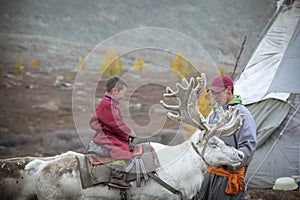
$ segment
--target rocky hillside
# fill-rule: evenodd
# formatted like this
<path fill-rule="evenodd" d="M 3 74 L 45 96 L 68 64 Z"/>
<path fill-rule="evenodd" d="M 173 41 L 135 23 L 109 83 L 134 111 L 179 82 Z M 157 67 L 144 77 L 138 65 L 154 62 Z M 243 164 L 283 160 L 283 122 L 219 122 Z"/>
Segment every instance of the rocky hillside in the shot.
<path fill-rule="evenodd" d="M 114 0 L 92 0 L 88 1 L 80 0 L 66 1 L 57 0 L 47 1 L 34 0 L 28 1 L 14 0 L 0 2 L 1 63 L 2 67 L 9 67 L 15 63 L 20 56 L 25 63 L 35 59 L 39 60 L 41 66 L 70 67 L 76 65 L 78 56 L 86 56 L 90 49 L 111 36 L 130 29 L 144 27 L 159 27 L 171 29 L 182 33 L 193 39 L 204 47 L 220 67 L 223 63 L 229 72 L 231 70 L 243 41 L 244 36 L 248 36 L 240 62 L 240 69 L 246 63 L 257 43 L 260 35 L 276 9 L 276 0 L 251 0 L 234 0 L 230 1 L 214 0 L 206 1 L 190 0 L 186 1 L 174 0 L 155 0 L 151 1 L 129 0 L 124 1 Z M 131 42 L 136 43 L 134 36 Z"/>

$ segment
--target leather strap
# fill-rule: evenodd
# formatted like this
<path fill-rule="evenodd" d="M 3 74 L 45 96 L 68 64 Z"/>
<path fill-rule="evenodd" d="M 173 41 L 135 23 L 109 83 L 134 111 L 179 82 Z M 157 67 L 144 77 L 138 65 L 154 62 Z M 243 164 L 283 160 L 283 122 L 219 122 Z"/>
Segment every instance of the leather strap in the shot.
<path fill-rule="evenodd" d="M 141 187 L 141 179 L 140 168 L 138 158 L 135 157 L 134 160 L 135 160 L 136 170 L 136 174 L 137 178 L 136 181 L 136 185 L 137 187 Z"/>
<path fill-rule="evenodd" d="M 154 173 L 150 172 L 149 171 L 148 176 L 154 180 L 159 184 L 171 192 L 175 194 L 180 196 L 181 199 L 183 199 L 183 195 L 182 192 L 174 188 L 165 182 L 156 175 Z"/>
<path fill-rule="evenodd" d="M 141 163 L 140 164 L 141 170 L 146 181 L 148 180 L 148 177 L 146 169 L 142 159 L 137 160 Z"/>
<path fill-rule="evenodd" d="M 191 142 L 191 144 L 194 150 L 202 159 L 207 166 L 209 166 L 209 165 L 204 158 L 200 153 L 197 148 L 193 142 Z M 207 143 L 206 142 L 206 144 L 207 144 Z"/>

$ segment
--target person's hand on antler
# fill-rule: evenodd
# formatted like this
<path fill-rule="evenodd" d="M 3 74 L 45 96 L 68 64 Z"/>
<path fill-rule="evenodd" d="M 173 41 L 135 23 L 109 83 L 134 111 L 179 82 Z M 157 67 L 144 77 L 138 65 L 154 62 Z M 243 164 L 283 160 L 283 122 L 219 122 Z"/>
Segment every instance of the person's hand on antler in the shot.
<path fill-rule="evenodd" d="M 136 138 L 137 137 L 135 132 L 133 131 L 132 131 L 129 136 L 129 137 L 134 138 Z"/>

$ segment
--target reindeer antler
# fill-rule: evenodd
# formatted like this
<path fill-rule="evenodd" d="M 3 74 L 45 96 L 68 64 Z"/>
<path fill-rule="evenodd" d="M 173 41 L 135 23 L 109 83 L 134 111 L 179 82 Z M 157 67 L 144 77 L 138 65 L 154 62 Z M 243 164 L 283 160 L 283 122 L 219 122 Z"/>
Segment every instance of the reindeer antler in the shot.
<path fill-rule="evenodd" d="M 243 114 L 239 114 L 239 109 L 234 110 L 234 107 L 233 106 L 229 107 L 229 110 L 225 111 L 224 110 L 221 106 L 220 109 L 216 110 L 219 119 L 216 120 L 219 121 L 215 123 L 217 127 L 216 135 L 219 136 L 229 136 L 236 132 L 240 127 L 242 124 Z"/>
<path fill-rule="evenodd" d="M 213 124 L 209 124 L 211 125 L 211 130 L 210 128 L 209 133 L 204 136 L 207 138 L 208 138 L 214 135 L 219 136 L 229 136 L 235 133 L 239 129 L 242 124 L 243 114 L 239 114 L 239 109 L 234 110 L 234 108 L 232 105 L 230 108 L 229 106 L 229 110 L 223 111 L 225 110 L 221 107 L 217 109 L 216 108 L 216 112 L 218 117 L 217 120 L 216 118 Z"/>
<path fill-rule="evenodd" d="M 169 87 L 166 88 L 166 92 L 163 96 L 166 98 L 173 99 L 179 104 L 175 105 L 170 105 L 166 104 L 163 100 L 160 101 L 166 109 L 171 110 L 166 115 L 173 120 L 182 121 L 195 127 L 206 131 L 205 137 L 208 138 L 214 135 L 221 136 L 229 136 L 236 132 L 240 128 L 242 121 L 243 115 L 239 113 L 239 109 L 233 110 L 233 107 L 226 111 L 225 112 L 221 106 L 217 111 L 218 118 L 213 125 L 207 123 L 205 119 L 198 109 L 198 100 L 202 92 L 206 87 L 206 78 L 204 73 L 202 73 L 201 77 L 197 77 L 196 80 L 197 83 L 195 87 L 195 79 L 192 77 L 189 82 L 184 78 L 182 79 L 182 83 L 176 83 L 176 91 L 174 91 Z"/>
<path fill-rule="evenodd" d="M 205 74 L 203 72 L 200 77 L 196 78 L 197 83 L 195 87 L 195 79 L 192 77 L 189 82 L 184 78 L 182 80 L 182 84 L 176 83 L 177 90 L 174 91 L 169 87 L 166 88 L 166 92 L 163 96 L 167 98 L 175 98 L 179 105 L 168 105 L 162 100 L 160 101 L 164 107 L 172 111 L 166 113 L 169 118 L 180 121 L 180 120 L 184 122 L 200 129 L 201 130 L 209 130 L 209 128 L 204 117 L 202 115 L 198 110 L 197 106 L 198 104 L 198 100 L 202 92 L 206 86 L 206 81 Z"/>

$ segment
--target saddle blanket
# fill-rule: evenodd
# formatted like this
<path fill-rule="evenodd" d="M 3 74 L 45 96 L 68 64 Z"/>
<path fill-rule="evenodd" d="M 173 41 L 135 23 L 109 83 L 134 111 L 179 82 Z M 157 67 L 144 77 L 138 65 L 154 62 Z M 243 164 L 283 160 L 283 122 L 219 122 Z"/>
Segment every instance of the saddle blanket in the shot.
<path fill-rule="evenodd" d="M 92 155 L 85 155 L 83 156 L 76 156 L 78 165 L 78 168 L 80 172 L 80 176 L 83 189 L 99 184 L 108 184 L 111 170 L 109 166 L 112 160 L 110 157 L 99 159 L 100 158 L 95 159 Z M 144 143 L 137 147 L 142 147 L 142 151 L 138 150 L 139 151 L 134 153 L 135 156 L 132 161 L 127 168 L 129 171 L 127 175 L 127 181 L 131 181 L 135 180 L 140 177 L 144 177 L 142 171 L 150 172 L 154 172 L 160 166 L 155 151 L 149 143 Z M 137 149 L 141 149 L 141 148 L 135 148 Z"/>
<path fill-rule="evenodd" d="M 95 166 L 96 165 L 100 165 L 110 163 L 114 160 L 110 157 L 107 157 L 99 156 L 95 154 L 90 154 L 92 155 L 88 156 L 88 159 L 91 164 Z M 135 146 L 131 152 L 131 157 L 133 158 L 137 156 L 141 156 L 143 153 L 143 146 L 141 145 L 137 146 Z"/>

